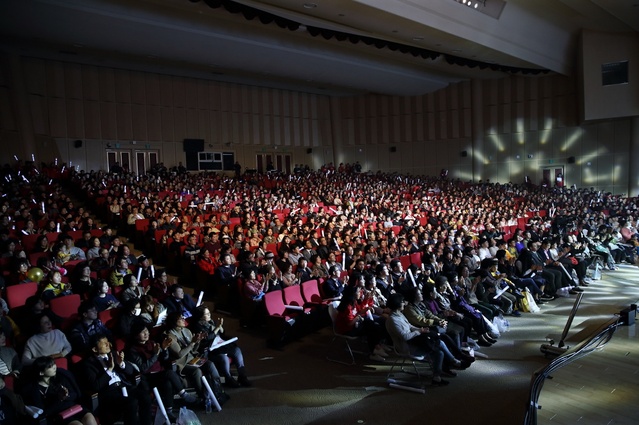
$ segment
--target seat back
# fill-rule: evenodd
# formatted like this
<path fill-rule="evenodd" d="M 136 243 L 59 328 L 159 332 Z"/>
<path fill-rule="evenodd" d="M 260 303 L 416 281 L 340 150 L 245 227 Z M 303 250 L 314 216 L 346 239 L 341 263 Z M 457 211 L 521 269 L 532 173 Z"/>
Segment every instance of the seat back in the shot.
<path fill-rule="evenodd" d="M 313 279 L 302 283 L 301 286 L 302 295 L 306 302 L 315 303 L 322 303 L 322 297 L 319 288 L 319 284 L 317 280 Z"/>
<path fill-rule="evenodd" d="M 38 284 L 35 282 L 29 282 L 16 285 L 9 286 L 6 288 L 6 292 L 7 302 L 10 309 L 11 309 L 23 306 L 28 298 L 36 294 L 38 289 Z"/>
<path fill-rule="evenodd" d="M 301 289 L 301 285 L 293 285 L 283 289 L 283 294 L 285 305 L 304 307 L 305 302 L 302 296 Z"/>
<path fill-rule="evenodd" d="M 265 307 L 267 311 L 268 315 L 273 316 L 273 315 L 280 316 L 285 316 L 285 312 L 286 308 L 283 299 L 283 295 L 281 290 L 277 290 L 275 291 L 267 292 L 264 297 Z"/>
<path fill-rule="evenodd" d="M 50 308 L 52 312 L 65 319 L 69 318 L 75 314 L 77 314 L 78 308 L 81 302 L 81 297 L 77 294 L 68 295 L 55 298 L 50 301 Z"/>

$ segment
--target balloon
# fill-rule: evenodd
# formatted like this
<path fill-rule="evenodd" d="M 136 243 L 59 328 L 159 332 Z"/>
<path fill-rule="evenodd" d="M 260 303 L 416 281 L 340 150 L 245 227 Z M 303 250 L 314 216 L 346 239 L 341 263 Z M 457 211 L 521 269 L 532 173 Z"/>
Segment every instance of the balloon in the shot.
<path fill-rule="evenodd" d="M 42 269 L 35 267 L 33 267 L 28 270 L 26 274 L 29 279 L 34 282 L 38 283 L 43 279 L 44 275 L 44 273 Z"/>

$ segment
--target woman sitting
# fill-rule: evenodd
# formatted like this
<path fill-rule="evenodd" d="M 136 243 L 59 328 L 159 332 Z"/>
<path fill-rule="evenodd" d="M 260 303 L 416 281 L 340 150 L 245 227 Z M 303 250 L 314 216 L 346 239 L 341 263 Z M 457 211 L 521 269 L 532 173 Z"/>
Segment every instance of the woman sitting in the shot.
<path fill-rule="evenodd" d="M 38 332 L 29 338 L 26 342 L 23 353 L 22 362 L 25 365 L 30 365 L 36 358 L 44 356 L 49 356 L 53 358 L 59 358 L 67 356 L 72 350 L 71 345 L 63 332 L 57 329 L 53 329 L 51 320 L 48 315 L 43 313 L 35 319 L 38 326 Z"/>
<path fill-rule="evenodd" d="M 90 296 L 97 282 L 96 279 L 91 278 L 91 269 L 88 262 L 85 262 L 80 264 L 74 269 L 73 273 L 74 277 L 71 283 L 71 288 L 73 293 L 78 294 L 84 299 L 89 299 Z"/>
<path fill-rule="evenodd" d="M 116 297 L 109 292 L 110 288 L 106 280 L 102 279 L 98 279 L 96 286 L 96 294 L 92 300 L 96 306 L 99 312 L 110 309 L 115 308 L 120 308 L 120 303 Z"/>
<path fill-rule="evenodd" d="M 160 344 L 151 340 L 148 325 L 144 323 L 138 322 L 133 325 L 131 329 L 130 341 L 127 347 L 126 358 L 136 366 L 148 382 L 150 387 L 157 387 L 171 422 L 175 422 L 175 415 L 173 411 L 174 396 L 178 395 L 187 403 L 194 403 L 198 400 L 193 396 L 187 393 L 181 380 L 178 374 L 170 368 L 165 367 L 169 359 L 169 353 L 167 349 L 172 342 L 171 337 L 165 337 Z"/>
<path fill-rule="evenodd" d="M 169 313 L 165 322 L 166 328 L 166 336 L 170 337 L 172 341 L 168 348 L 171 358 L 175 363 L 180 374 L 186 378 L 190 386 L 195 388 L 200 397 L 205 398 L 206 394 L 202 381 L 202 376 L 205 377 L 216 395 L 217 400 L 222 402 L 218 396 L 222 394 L 220 383 L 220 376 L 213 362 L 202 357 L 197 349 L 201 341 L 207 337 L 204 333 L 193 334 L 186 326 L 186 321 L 180 312 Z"/>
<path fill-rule="evenodd" d="M 0 376 L 5 376 L 10 375 L 17 377 L 20 373 L 22 366 L 20 359 L 15 349 L 7 346 L 7 339 L 4 331 L 0 327 Z"/>
<path fill-rule="evenodd" d="M 244 386 L 249 387 L 252 385 L 247 376 L 242 353 L 239 347 L 234 343 L 229 343 L 208 352 L 208 359 L 214 362 L 217 368 L 222 371 L 227 386 L 234 387 Z M 201 333 L 207 336 L 201 342 L 201 351 L 209 350 L 213 342 L 217 340 L 221 342 L 227 339 L 224 334 L 223 322 L 223 318 L 218 318 L 217 322 L 213 319 L 210 311 L 208 307 L 201 305 L 196 310 L 193 318 L 194 322 L 191 328 L 194 333 Z M 229 357 L 237 368 L 238 378 L 236 381 L 232 376 L 230 369 Z"/>
<path fill-rule="evenodd" d="M 160 302 L 162 302 L 169 297 L 170 293 L 169 289 L 171 285 L 168 282 L 168 275 L 166 270 L 158 270 L 155 278 L 150 286 L 149 294 L 151 295 Z"/>
<path fill-rule="evenodd" d="M 161 315 L 166 311 L 166 307 L 162 304 L 155 301 L 151 295 L 145 294 L 140 298 L 141 312 L 140 317 L 147 325 L 152 327 L 159 326 L 158 320 L 163 320 L 165 319 L 160 319 Z"/>
<path fill-rule="evenodd" d="M 24 386 L 21 392 L 26 404 L 43 410 L 42 416 L 48 418 L 50 423 L 70 425 L 98 425 L 94 415 L 80 405 L 81 392 L 72 374 L 63 369 L 58 369 L 52 357 L 38 357 L 33 362 L 31 373 L 27 377 L 24 382 Z M 75 413 L 70 409 L 77 405 L 78 407 Z"/>
<path fill-rule="evenodd" d="M 336 333 L 352 336 L 366 336 L 367 342 L 371 353 L 370 360 L 383 361 L 388 356 L 381 343 L 386 333 L 380 324 L 372 320 L 369 309 L 358 310 L 358 301 L 361 297 L 362 287 L 347 286 L 344 291 L 338 307 L 334 325 Z"/>
<path fill-rule="evenodd" d="M 140 299 L 149 291 L 150 287 L 144 288 L 140 286 L 136 276 L 130 274 L 123 277 L 123 285 L 124 289 L 120 295 L 120 298 L 123 303 L 126 303 L 129 299 L 136 298 Z"/>

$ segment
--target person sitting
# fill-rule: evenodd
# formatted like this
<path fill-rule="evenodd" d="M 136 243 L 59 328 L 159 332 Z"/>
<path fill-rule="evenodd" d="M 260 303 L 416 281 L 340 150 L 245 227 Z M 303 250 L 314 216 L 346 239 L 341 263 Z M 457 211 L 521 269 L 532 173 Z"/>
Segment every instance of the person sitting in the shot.
<path fill-rule="evenodd" d="M 171 338 L 171 343 L 168 348 L 170 354 L 170 358 L 174 361 L 180 374 L 186 378 L 189 385 L 195 388 L 199 396 L 203 399 L 206 397 L 205 390 L 202 380 L 203 375 L 213 390 L 219 403 L 226 400 L 221 400 L 223 392 L 221 389 L 220 376 L 216 367 L 212 361 L 202 358 L 197 350 L 200 342 L 206 338 L 205 333 L 200 333 L 194 334 L 187 328 L 185 319 L 180 312 L 175 311 L 168 314 L 165 322 L 166 328 L 165 335 Z"/>
<path fill-rule="evenodd" d="M 150 287 L 145 288 L 139 287 L 139 282 L 135 276 L 131 274 L 129 274 L 123 277 L 123 286 L 124 290 L 120 293 L 120 300 L 124 303 L 130 299 L 135 298 L 141 299 L 140 298 L 149 292 Z"/>
<path fill-rule="evenodd" d="M 448 357 L 453 365 L 457 367 L 462 367 L 462 362 L 452 356 L 440 342 L 438 335 L 436 331 L 431 331 L 429 327 L 418 327 L 411 325 L 402 313 L 405 306 L 404 296 L 400 293 L 395 293 L 390 296 L 387 303 L 388 308 L 393 311 L 386 322 L 386 328 L 392 340 L 396 351 L 401 354 L 420 357 L 427 354 L 430 357 L 433 370 L 432 385 L 437 386 L 449 385 L 448 381 L 442 379 L 444 358 Z"/>
<path fill-rule="evenodd" d="M 236 343 L 229 343 L 208 352 L 208 359 L 213 361 L 215 365 L 225 378 L 225 385 L 232 387 L 237 387 L 241 386 L 250 387 L 252 384 L 247 376 L 242 352 Z M 229 339 L 225 334 L 223 326 L 224 318 L 213 319 L 209 308 L 203 305 L 197 308 L 194 315 L 191 329 L 195 334 L 202 333 L 206 335 L 202 341 L 200 351 L 208 350 L 216 339 L 225 340 Z M 230 369 L 230 364 L 235 365 L 238 375 L 237 381 L 232 377 Z"/>
<path fill-rule="evenodd" d="M 217 264 L 212 258 L 211 253 L 207 247 L 203 248 L 198 256 L 196 264 L 201 271 L 207 275 L 212 276 L 214 275 Z"/>
<path fill-rule="evenodd" d="M 247 299 L 256 303 L 262 301 L 265 293 L 264 289 L 268 283 L 265 281 L 261 282 L 257 279 L 255 271 L 251 269 L 244 271 L 244 283 L 242 289 L 243 293 L 242 295 Z"/>
<path fill-rule="evenodd" d="M 143 321 L 143 319 L 139 317 L 141 313 L 141 306 L 140 299 L 136 298 L 131 298 L 124 303 L 121 314 L 119 317 L 117 327 L 117 332 L 118 336 L 125 338 L 129 336 L 131 328 L 134 323 L 139 321 Z"/>
<path fill-rule="evenodd" d="M 140 255 L 142 256 L 137 257 L 137 261 L 138 267 L 136 277 L 139 282 L 143 282 L 146 280 L 152 281 L 156 277 L 155 268 L 151 263 L 150 258 L 144 255 Z"/>
<path fill-rule="evenodd" d="M 102 279 L 98 279 L 96 286 L 96 292 L 92 299 L 92 300 L 96 307 L 99 312 L 110 309 L 115 308 L 120 308 L 120 303 L 116 297 L 109 292 L 110 288 L 106 280 Z"/>
<path fill-rule="evenodd" d="M 344 290 L 348 282 L 348 277 L 347 275 L 344 282 L 339 280 L 340 274 L 340 270 L 336 266 L 332 266 L 329 268 L 328 279 L 323 282 L 322 287 L 323 294 L 324 298 L 329 299 L 337 299 L 341 297 Z"/>
<path fill-rule="evenodd" d="M 125 360 L 124 353 L 113 351 L 111 343 L 105 335 L 93 335 L 91 346 L 92 354 L 83 360 L 78 367 L 84 380 L 83 385 L 89 392 L 98 394 L 98 400 L 99 404 L 97 412 L 98 416 L 121 416 L 125 425 L 148 425 L 152 424 L 151 411 L 151 391 L 145 380 L 141 380 L 136 385 L 134 377 L 136 370 L 132 363 Z"/>
<path fill-rule="evenodd" d="M 4 332 L 0 327 L 0 376 L 4 377 L 10 375 L 14 377 L 18 377 L 22 368 L 22 364 L 16 350 L 12 347 L 7 346 L 7 339 Z"/>
<path fill-rule="evenodd" d="M 69 261 L 86 260 L 86 256 L 83 250 L 79 248 L 74 246 L 74 242 L 73 238 L 69 235 L 65 235 L 61 238 L 62 240 L 62 244 L 57 254 L 57 260 L 60 265 L 63 265 Z"/>
<path fill-rule="evenodd" d="M 53 329 L 51 320 L 46 313 L 42 313 L 35 319 L 38 326 L 38 332 L 29 338 L 26 342 L 22 357 L 22 363 L 25 365 L 31 365 L 36 358 L 44 356 L 49 356 L 55 359 L 56 358 L 66 357 L 72 350 L 71 345 L 63 332 L 57 329 Z"/>
<path fill-rule="evenodd" d="M 102 334 L 111 339 L 111 332 L 102 322 L 98 317 L 98 313 L 97 308 L 92 301 L 83 301 L 78 308 L 78 323 L 73 327 L 69 333 L 69 340 L 75 354 L 84 354 L 90 347 L 91 337 L 98 334 Z"/>
<path fill-rule="evenodd" d="M 188 318 L 192 316 L 196 306 L 190 295 L 184 293 L 184 289 L 180 284 L 175 284 L 170 287 L 170 295 L 163 303 L 167 309 L 167 313 L 178 312 Z"/>
<path fill-rule="evenodd" d="M 71 373 L 57 367 L 52 357 L 44 356 L 35 358 L 31 367 L 32 373 L 27 374 L 21 393 L 27 405 L 37 407 L 43 411 L 40 417 L 47 418 L 50 423 L 69 425 L 97 425 L 97 421 L 91 412 L 81 405 L 81 400 L 82 394 L 75 379 Z M 81 406 L 78 411 L 67 417 L 62 413 L 77 405 Z"/>
<path fill-rule="evenodd" d="M 71 283 L 71 289 L 73 293 L 80 295 L 82 299 L 89 299 L 90 296 L 98 280 L 91 278 L 91 269 L 88 262 L 84 262 L 77 265 L 73 272 L 73 277 Z"/>
<path fill-rule="evenodd" d="M 140 299 L 141 309 L 141 313 L 139 317 L 149 326 L 152 327 L 158 326 L 161 324 L 160 319 L 163 323 L 164 318 L 160 318 L 166 315 L 166 308 L 162 303 L 156 302 L 152 296 L 148 294 L 144 294 Z"/>
<path fill-rule="evenodd" d="M 165 367 L 169 359 L 168 347 L 172 342 L 171 337 L 164 337 L 160 344 L 150 339 L 150 332 L 147 324 L 139 322 L 132 326 L 130 338 L 126 350 L 126 358 L 135 365 L 151 387 L 157 387 L 172 424 L 177 420 L 173 407 L 175 394 L 179 396 L 187 403 L 192 404 L 197 402 L 197 398 L 187 393 L 179 376 L 173 369 Z"/>
<path fill-rule="evenodd" d="M 388 356 L 381 343 L 386 331 L 376 322 L 369 317 L 369 310 L 358 311 L 357 307 L 357 303 L 363 288 L 359 287 L 349 286 L 343 292 L 341 301 L 337 307 L 337 313 L 334 324 L 336 332 L 343 335 L 356 336 L 366 336 L 368 346 L 371 353 L 370 360 L 383 361 Z"/>
<path fill-rule="evenodd" d="M 62 282 L 62 274 L 57 270 L 53 270 L 50 275 L 50 281 L 44 288 L 41 296 L 44 301 L 49 301 L 54 298 L 62 296 L 71 295 L 72 293 L 70 285 Z"/>
<path fill-rule="evenodd" d="M 168 282 L 168 275 L 165 269 L 157 271 L 156 278 L 152 282 L 150 286 L 149 294 L 151 295 L 160 302 L 164 302 L 165 299 L 170 296 L 170 286 Z"/>
<path fill-rule="evenodd" d="M 127 259 L 124 257 L 120 257 L 116 262 L 110 275 L 109 276 L 109 282 L 112 287 L 118 286 L 122 286 L 124 283 L 124 277 L 127 275 L 132 273 L 130 269 L 128 268 L 129 266 Z"/>

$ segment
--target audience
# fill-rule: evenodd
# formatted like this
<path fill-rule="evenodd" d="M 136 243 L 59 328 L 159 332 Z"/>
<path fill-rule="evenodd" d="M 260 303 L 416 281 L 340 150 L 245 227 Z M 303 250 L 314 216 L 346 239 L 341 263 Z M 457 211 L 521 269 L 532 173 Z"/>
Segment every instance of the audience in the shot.
<path fill-rule="evenodd" d="M 91 348 L 90 337 L 110 332 L 96 315 L 109 308 L 122 313 L 112 321 L 121 336 L 131 335 L 131 347 L 146 345 L 150 360 L 158 347 L 148 335 L 148 327 L 155 326 L 164 308 L 175 316 L 192 317 L 190 341 L 207 349 L 218 334 L 223 336 L 222 320 L 213 321 L 207 307 L 197 308 L 182 286 L 169 284 L 166 270 L 154 271 L 148 252 L 170 268 L 173 263 L 187 286 L 194 286 L 192 267 L 199 267 L 206 279 L 205 292 L 232 307 L 237 296 L 238 269 L 252 284 L 243 288 L 252 298 L 312 279 L 319 279 L 326 297 L 345 295 L 339 307 L 340 332 L 368 334 L 374 358 L 381 362 L 386 355 L 382 340 L 390 341 L 385 328 L 405 314 L 410 325 L 442 333 L 440 350 L 451 365 L 464 358 L 472 337 L 483 347 L 497 342 L 483 321 L 503 313 L 519 314 L 518 290 L 529 289 L 539 304 L 552 301 L 561 287 L 575 295 L 590 284 L 586 273 L 593 254 L 601 255 L 611 272 L 623 261 L 634 263 L 639 251 L 637 239 L 637 200 L 588 189 L 537 187 L 526 185 L 482 183 L 474 184 L 441 178 L 380 173 L 358 173 L 355 191 L 353 168 L 327 166 L 316 172 L 301 169 L 292 177 L 275 172 L 246 179 L 230 179 L 212 173 L 136 176 L 130 173 L 78 172 L 74 169 L 43 165 L 41 172 L 21 163 L 6 168 L 0 212 L 0 244 L 10 285 L 30 282 L 30 253 L 41 255 L 36 264 L 49 278 L 39 282 L 39 294 L 30 298 L 23 309 L 8 312 L 0 334 L 0 375 L 19 372 L 21 356 L 26 366 L 40 356 L 65 357 L 72 350 L 63 332 L 56 329 L 63 321 L 48 310 L 45 301 L 74 292 L 91 301 L 80 305 L 78 322 L 69 335 L 76 353 Z M 248 383 L 240 350 L 233 342 L 208 354 L 230 386 Z M 135 220 L 148 219 L 153 223 L 144 237 L 144 256 L 134 257 L 122 236 L 134 237 Z M 99 232 L 88 211 L 73 204 L 60 183 L 72 184 L 101 221 L 112 225 Z M 3 338 L 13 339 L 15 330 L 28 337 L 36 332 L 18 352 L 4 345 Z M 139 406 L 142 418 L 128 414 L 125 423 L 147 423 L 143 398 Z M 182 393 L 178 385 L 164 383 L 163 398 Z M 219 376 L 214 365 L 204 371 L 215 387 Z M 404 308 L 389 302 L 401 294 L 411 302 Z M 179 319 L 168 330 L 188 336 Z M 227 356 L 238 369 L 238 382 L 231 376 Z M 127 304 L 122 309 L 112 290 Z M 71 236 L 75 230 L 83 230 L 77 241 Z M 494 292 L 508 288 L 495 302 Z M 339 281 L 344 269 L 352 278 Z M 151 282 L 145 290 L 138 285 L 140 281 Z M 71 270 L 71 285 L 64 275 Z M 20 179 L 17 170 L 29 179 Z M 190 267 L 179 272 L 179 265 Z"/>

